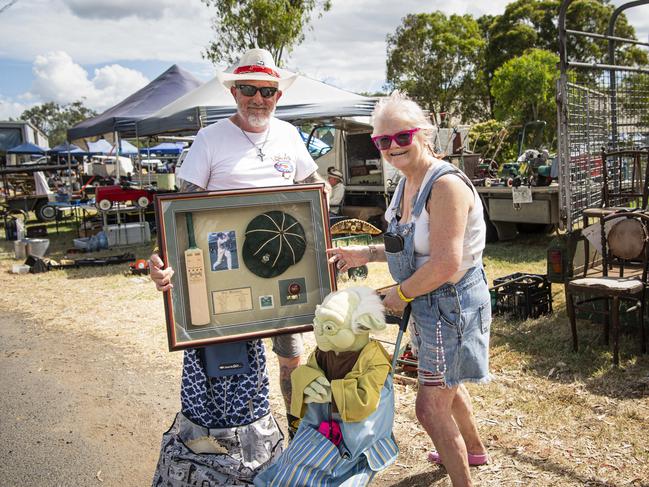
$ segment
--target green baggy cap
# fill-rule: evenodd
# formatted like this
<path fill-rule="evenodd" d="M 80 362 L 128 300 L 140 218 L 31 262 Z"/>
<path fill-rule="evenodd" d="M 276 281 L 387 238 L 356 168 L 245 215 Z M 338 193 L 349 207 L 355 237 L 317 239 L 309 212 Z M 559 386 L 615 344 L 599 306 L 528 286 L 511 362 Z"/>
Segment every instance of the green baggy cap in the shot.
<path fill-rule="evenodd" d="M 256 275 L 265 278 L 271 278 L 282 274 L 291 266 L 300 261 L 304 254 L 306 246 L 306 239 L 303 227 L 294 217 L 287 213 L 280 211 L 270 211 L 257 216 L 247 225 L 243 247 L 243 260 L 247 268 Z"/>

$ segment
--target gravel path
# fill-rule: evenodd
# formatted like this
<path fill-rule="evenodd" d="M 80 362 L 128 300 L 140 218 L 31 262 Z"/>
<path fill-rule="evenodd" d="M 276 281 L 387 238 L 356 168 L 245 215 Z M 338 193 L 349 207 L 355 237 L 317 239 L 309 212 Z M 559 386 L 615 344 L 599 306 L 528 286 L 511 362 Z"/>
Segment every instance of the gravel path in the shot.
<path fill-rule="evenodd" d="M 17 314 L 5 315 L 0 318 L 0 412 L 0 441 L 4 457 L 0 465 L 0 483 L 4 486 L 141 486 L 150 485 L 161 435 L 178 409 L 179 367 L 157 370 L 136 354 L 128 354 L 108 341 L 70 331 L 53 332 L 32 319 L 26 319 Z"/>

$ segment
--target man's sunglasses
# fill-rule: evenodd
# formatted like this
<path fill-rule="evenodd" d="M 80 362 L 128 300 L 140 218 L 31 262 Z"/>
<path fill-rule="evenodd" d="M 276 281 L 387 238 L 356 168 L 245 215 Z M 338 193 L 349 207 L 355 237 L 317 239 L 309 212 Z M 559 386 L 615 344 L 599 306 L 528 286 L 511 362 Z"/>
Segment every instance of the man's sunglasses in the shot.
<path fill-rule="evenodd" d="M 401 131 L 391 135 L 384 134 L 371 137 L 372 141 L 379 150 L 388 150 L 391 146 L 393 140 L 398 146 L 402 147 L 410 145 L 412 142 L 414 134 L 420 130 L 419 127 L 407 130 Z"/>
<path fill-rule="evenodd" d="M 277 87 L 260 87 L 244 84 L 236 85 L 236 87 L 244 96 L 249 97 L 253 97 L 259 91 L 263 98 L 271 98 L 277 93 L 278 89 Z"/>

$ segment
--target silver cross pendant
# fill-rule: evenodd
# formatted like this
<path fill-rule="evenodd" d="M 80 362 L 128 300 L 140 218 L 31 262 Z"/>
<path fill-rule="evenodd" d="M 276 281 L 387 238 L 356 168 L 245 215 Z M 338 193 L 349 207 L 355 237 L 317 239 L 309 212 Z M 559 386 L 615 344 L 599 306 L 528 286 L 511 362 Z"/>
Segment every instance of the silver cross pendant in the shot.
<path fill-rule="evenodd" d="M 260 160 L 260 162 L 264 162 L 264 160 L 265 154 L 264 154 L 262 149 L 261 148 L 257 148 L 258 155 L 257 153 L 257 155 Z"/>

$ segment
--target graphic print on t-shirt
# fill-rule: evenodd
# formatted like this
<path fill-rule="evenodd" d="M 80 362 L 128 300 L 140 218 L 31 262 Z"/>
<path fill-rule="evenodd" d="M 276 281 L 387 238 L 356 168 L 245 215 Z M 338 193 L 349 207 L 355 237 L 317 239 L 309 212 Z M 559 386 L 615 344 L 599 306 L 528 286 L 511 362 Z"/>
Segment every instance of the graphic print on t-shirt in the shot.
<path fill-rule="evenodd" d="M 283 178 L 287 179 L 291 178 L 294 172 L 295 168 L 290 155 L 286 154 L 279 154 L 272 157 L 274 164 L 274 169 L 281 174 Z"/>

